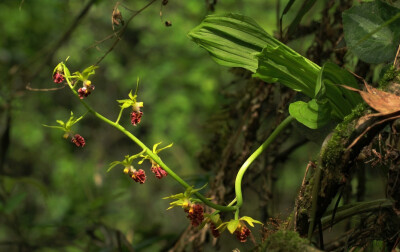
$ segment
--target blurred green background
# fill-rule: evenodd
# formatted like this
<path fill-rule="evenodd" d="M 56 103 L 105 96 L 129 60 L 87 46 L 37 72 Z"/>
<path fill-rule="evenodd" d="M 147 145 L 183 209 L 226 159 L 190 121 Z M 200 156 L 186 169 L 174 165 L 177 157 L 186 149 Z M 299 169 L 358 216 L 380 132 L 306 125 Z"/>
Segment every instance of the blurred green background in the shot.
<path fill-rule="evenodd" d="M 72 72 L 83 69 L 95 63 L 112 45 L 115 38 L 100 42 L 112 33 L 111 16 L 115 1 L 101 0 L 95 1 L 68 38 L 57 47 L 57 43 L 89 1 L 59 1 L 49 0 L 27 1 L 3 0 L 0 4 L 0 131 L 2 135 L 1 152 L 0 251 L 98 251 L 114 251 L 119 232 L 139 251 L 159 251 L 186 229 L 189 223 L 181 209 L 166 210 L 169 202 L 160 198 L 183 191 L 181 187 L 169 177 L 159 181 L 149 171 L 150 164 L 145 162 L 141 168 L 147 170 L 148 180 L 144 185 L 139 185 L 122 173 L 122 167 L 118 167 L 107 173 L 108 164 L 140 151 L 137 146 L 120 133 L 89 115 L 73 128 L 86 139 L 86 147 L 78 148 L 62 137 L 62 131 L 46 128 L 41 124 L 54 125 L 56 120 L 67 120 L 72 110 L 78 117 L 86 111 L 67 88 L 56 91 L 38 92 L 26 90 L 26 85 L 41 89 L 58 87 L 52 81 L 52 71 L 56 64 L 70 56 L 67 65 Z M 190 183 L 205 184 L 212 175 L 200 170 L 197 155 L 211 135 L 206 130 L 208 120 L 224 101 L 221 91 L 233 78 L 228 69 L 215 64 L 206 53 L 186 36 L 210 12 L 206 1 L 170 1 L 162 10 L 163 15 L 160 19 L 161 1 L 157 1 L 132 20 L 122 40 L 101 63 L 92 80 L 96 88 L 86 101 L 105 116 L 115 120 L 119 111 L 116 99 L 126 99 L 129 91 L 136 88 L 136 78 L 140 78 L 138 101 L 144 101 L 142 122 L 136 127 L 130 125 L 128 111 L 124 113 L 120 122 L 148 146 L 162 141 L 164 145 L 174 142 L 174 147 L 161 153 L 162 160 Z M 270 33 L 277 30 L 277 1 L 245 0 L 219 0 L 214 13 L 236 12 L 250 16 Z M 301 152 L 294 155 L 303 157 L 288 164 L 299 169 L 284 175 L 279 190 L 289 192 L 288 200 L 293 201 L 308 159 L 312 157 L 317 147 L 308 146 Z M 125 19 L 150 1 L 125 1 L 119 8 Z M 305 40 L 290 45 L 302 54 L 310 41 Z M 318 19 L 318 11 L 312 11 L 304 20 Z M 163 25 L 166 20 L 173 22 L 170 28 Z M 284 21 L 293 18 L 293 13 L 289 12 Z M 53 52 L 55 53 L 47 63 L 45 58 Z M 289 1 L 280 1 L 281 9 Z M 231 248 L 240 245 L 235 239 Z"/>

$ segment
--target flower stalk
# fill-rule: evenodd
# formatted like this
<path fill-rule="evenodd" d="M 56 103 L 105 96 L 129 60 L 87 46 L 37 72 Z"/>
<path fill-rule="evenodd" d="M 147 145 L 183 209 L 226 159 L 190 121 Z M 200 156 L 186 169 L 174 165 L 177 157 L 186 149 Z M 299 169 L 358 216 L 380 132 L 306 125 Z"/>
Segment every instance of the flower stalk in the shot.
<path fill-rule="evenodd" d="M 79 98 L 79 94 L 77 92 L 73 87 L 68 77 L 66 80 L 71 90 L 79 99 L 79 100 L 88 111 L 93 115 L 104 122 L 112 126 L 117 129 L 123 133 L 143 149 L 145 154 L 147 155 L 156 163 L 163 169 L 174 179 L 186 189 L 190 188 L 190 185 L 188 184 L 180 177 L 174 172 L 160 159 L 158 155 L 152 152 L 147 146 L 131 133 L 118 123 L 118 119 L 116 123 L 110 120 L 97 112 L 88 105 L 84 100 Z M 226 211 L 235 211 L 237 207 L 233 206 L 225 206 L 216 204 L 208 200 L 208 199 L 198 192 L 195 192 L 194 195 L 207 205 L 215 209 L 223 212 Z"/>
<path fill-rule="evenodd" d="M 260 147 L 245 161 L 239 170 L 235 181 L 235 190 L 237 201 L 236 208 L 237 206 L 237 211 L 235 214 L 235 218 L 236 220 L 239 216 L 238 210 L 243 204 L 243 200 L 242 193 L 241 184 L 243 177 L 244 174 L 248 168 L 259 155 L 272 143 L 282 130 L 283 130 L 295 119 L 291 116 L 289 116 L 283 121 L 282 121 L 272 133 Z"/>

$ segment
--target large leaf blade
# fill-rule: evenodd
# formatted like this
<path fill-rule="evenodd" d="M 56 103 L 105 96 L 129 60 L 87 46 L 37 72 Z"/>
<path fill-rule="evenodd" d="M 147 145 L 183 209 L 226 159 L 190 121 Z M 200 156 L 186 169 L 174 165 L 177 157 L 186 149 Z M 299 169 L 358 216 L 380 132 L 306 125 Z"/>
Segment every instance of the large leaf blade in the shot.
<path fill-rule="evenodd" d="M 277 45 L 281 43 L 267 33 L 251 18 L 237 14 L 226 14 L 222 15 L 215 15 L 207 16 L 200 25 L 194 28 L 188 35 L 190 38 L 200 46 L 209 52 L 212 58 L 219 64 L 230 67 L 241 67 L 249 70 L 255 73 L 258 66 L 258 60 L 255 54 L 261 52 L 263 48 L 270 44 Z"/>
<path fill-rule="evenodd" d="M 354 54 L 362 60 L 368 63 L 379 63 L 391 60 L 395 57 L 396 50 L 400 40 L 400 10 L 380 1 L 375 1 L 373 2 L 365 2 L 358 6 L 355 6 L 347 10 L 343 14 L 343 22 L 345 39 L 348 47 Z"/>
<path fill-rule="evenodd" d="M 320 71 L 320 67 L 299 54 L 287 50 L 288 46 L 276 46 L 278 47 L 266 46 L 261 53 L 257 55 L 259 60 L 259 65 L 256 73 L 254 76 L 259 78 L 267 82 L 279 82 L 292 89 L 303 93 L 312 98 L 314 97 L 315 83 L 318 76 L 318 72 Z"/>

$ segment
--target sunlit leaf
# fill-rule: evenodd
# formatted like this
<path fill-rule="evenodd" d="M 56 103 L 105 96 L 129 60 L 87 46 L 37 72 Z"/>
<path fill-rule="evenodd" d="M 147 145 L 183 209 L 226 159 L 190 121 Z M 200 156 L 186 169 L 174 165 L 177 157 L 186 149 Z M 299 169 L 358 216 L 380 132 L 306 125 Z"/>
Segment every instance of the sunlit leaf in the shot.
<path fill-rule="evenodd" d="M 278 82 L 292 89 L 303 93 L 311 98 L 315 97 L 314 96 L 315 84 L 320 68 L 319 66 L 299 54 L 292 51 L 293 50 L 288 50 L 287 46 L 283 45 L 275 47 L 268 46 L 259 54 L 257 56 L 259 60 L 259 65 L 256 73 L 254 76 L 271 83 Z"/>
<path fill-rule="evenodd" d="M 200 25 L 195 28 L 188 34 L 190 38 L 200 46 L 208 51 L 213 59 L 219 64 L 230 67 L 241 67 L 249 70 L 255 72 L 258 66 L 258 61 L 254 54 L 261 52 L 261 50 L 271 42 L 275 44 L 277 40 L 264 31 L 253 19 L 239 14 L 227 14 L 223 15 L 217 15 L 207 16 Z"/>

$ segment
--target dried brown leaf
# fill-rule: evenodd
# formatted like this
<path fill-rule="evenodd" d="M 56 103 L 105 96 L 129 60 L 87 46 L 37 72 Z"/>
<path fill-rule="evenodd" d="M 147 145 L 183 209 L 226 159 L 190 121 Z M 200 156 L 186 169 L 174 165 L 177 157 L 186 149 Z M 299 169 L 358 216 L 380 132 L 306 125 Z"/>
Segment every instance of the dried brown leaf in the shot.
<path fill-rule="evenodd" d="M 359 92 L 362 97 L 367 104 L 374 109 L 380 113 L 374 116 L 380 116 L 392 114 L 400 111 L 400 96 L 390 93 L 376 89 L 364 82 L 367 92 L 356 89 L 348 86 L 342 85 L 341 86 L 347 89 L 354 91 Z"/>
<path fill-rule="evenodd" d="M 364 81 L 366 91 L 359 90 L 345 85 L 340 85 L 343 87 L 350 90 L 354 91 L 359 92 L 363 99 L 368 105 L 380 113 L 366 115 L 358 120 L 364 122 L 371 117 L 384 116 L 389 116 L 377 122 L 370 126 L 361 133 L 347 148 L 347 150 L 351 149 L 366 133 L 374 127 L 385 122 L 393 120 L 400 118 L 400 115 L 396 114 L 400 111 L 400 96 L 380 90 L 376 89 L 369 85 Z"/>

